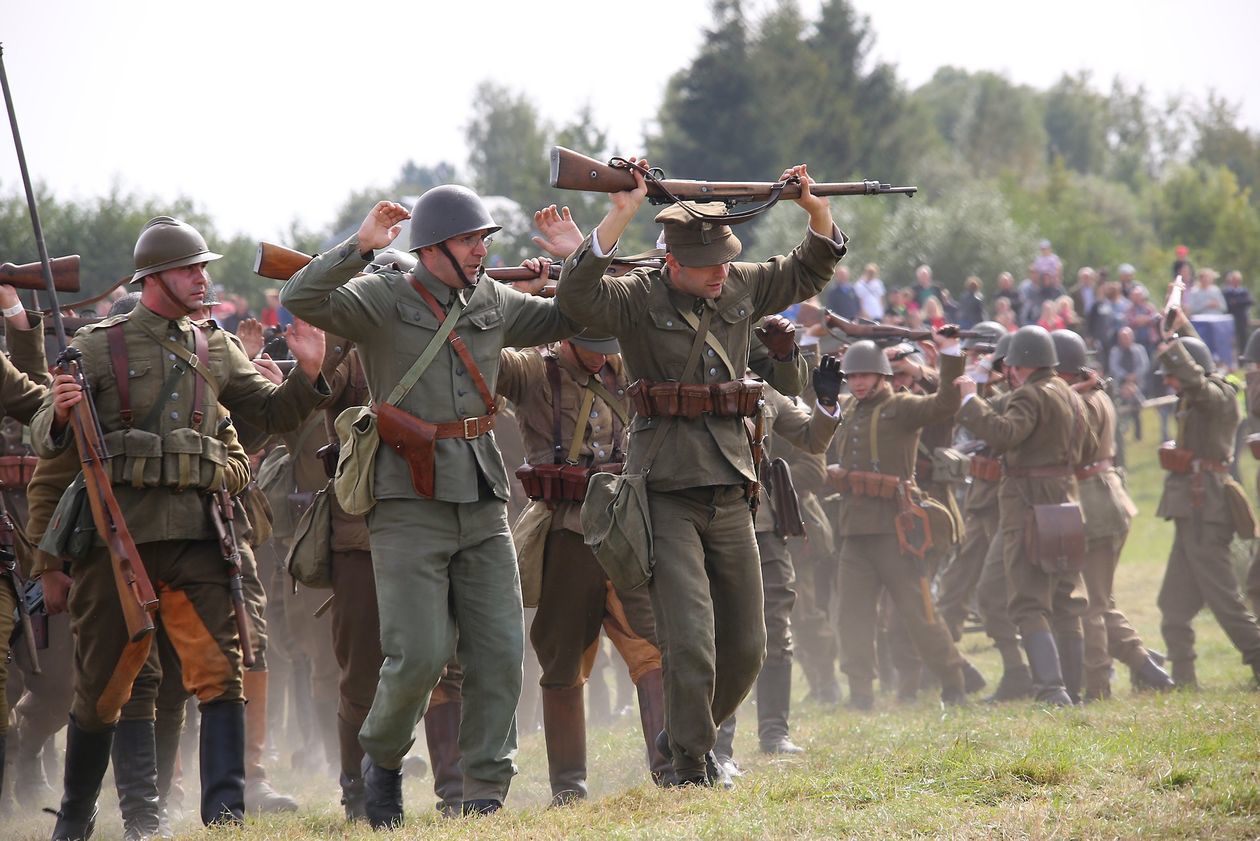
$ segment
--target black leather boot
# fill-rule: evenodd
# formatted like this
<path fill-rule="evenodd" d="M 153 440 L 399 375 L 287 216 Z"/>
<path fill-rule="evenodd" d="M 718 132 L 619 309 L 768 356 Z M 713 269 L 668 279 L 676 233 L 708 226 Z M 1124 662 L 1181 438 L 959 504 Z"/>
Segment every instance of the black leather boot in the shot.
<path fill-rule="evenodd" d="M 1084 672 L 1084 637 L 1072 635 L 1056 635 L 1056 642 L 1065 690 L 1073 704 L 1080 704 Z"/>
<path fill-rule="evenodd" d="M 475 799 L 462 802 L 462 816 L 487 816 L 502 810 L 502 803 L 494 799 Z"/>
<path fill-rule="evenodd" d="M 987 686 L 987 682 L 982 673 L 967 659 L 963 657 L 963 667 L 964 687 L 966 694 L 973 694 L 982 690 Z"/>
<path fill-rule="evenodd" d="M 1073 702 L 1065 689 L 1059 653 L 1054 636 L 1048 631 L 1037 631 L 1023 635 L 1023 644 L 1029 664 L 1034 687 L 1036 701 L 1054 706 L 1071 706 Z"/>
<path fill-rule="evenodd" d="M 463 776 L 459 743 L 460 720 L 462 712 L 462 702 L 451 701 L 440 705 L 429 707 L 424 716 L 424 727 L 434 781 L 434 790 L 438 800 L 436 810 L 448 817 L 458 817 L 462 814 L 463 791 Z"/>
<path fill-rule="evenodd" d="M 1174 680 L 1148 652 L 1130 663 L 1132 682 L 1134 687 L 1141 691 L 1145 690 L 1164 691 L 1174 688 L 1176 684 Z"/>
<path fill-rule="evenodd" d="M 244 820 L 245 802 L 245 704 L 240 701 L 225 701 L 206 704 L 201 707 L 199 747 L 201 789 L 201 817 L 204 824 L 242 824 Z"/>
<path fill-rule="evenodd" d="M 1021 663 L 1017 666 L 1007 667 L 1004 671 L 998 685 L 995 689 L 994 693 L 985 699 L 986 703 L 998 703 L 1006 701 L 1026 699 L 1034 696 L 1034 688 L 1032 678 L 1027 666 Z"/>
<path fill-rule="evenodd" d="M 669 757 L 660 751 L 657 745 L 657 735 L 663 732 L 664 722 L 663 678 L 661 669 L 654 669 L 642 675 L 636 687 L 641 724 L 646 747 L 647 762 L 653 782 L 659 786 L 665 785 L 673 775 L 673 767 Z"/>
<path fill-rule="evenodd" d="M 769 754 L 801 754 L 805 751 L 789 739 L 789 722 L 792 662 L 783 663 L 764 664 L 756 681 L 756 693 L 759 745 L 761 752 Z"/>
<path fill-rule="evenodd" d="M 553 806 L 562 806 L 587 797 L 586 772 L 586 727 L 582 685 L 565 689 L 542 689 L 544 731 Z"/>
<path fill-rule="evenodd" d="M 114 731 L 113 726 L 98 732 L 88 732 L 79 727 L 72 715 L 67 728 L 63 797 L 52 836 L 52 841 L 85 841 L 93 834 L 97 813 L 97 800 L 105 771 L 109 764 Z"/>
<path fill-rule="evenodd" d="M 347 821 L 356 821 L 366 819 L 364 800 L 365 796 L 364 784 L 361 770 L 363 751 L 358 741 L 359 727 L 339 716 L 337 721 L 340 767 L 339 781 L 342 791 L 342 803 Z"/>
<path fill-rule="evenodd" d="M 365 755 L 362 764 L 362 775 L 365 792 L 365 810 L 368 821 L 374 830 L 389 830 L 401 826 L 404 819 L 401 769 L 385 769 L 375 763 L 370 756 Z"/>
<path fill-rule="evenodd" d="M 115 781 L 126 841 L 141 841 L 155 836 L 159 828 L 159 799 L 154 721 L 120 721 L 116 729 L 112 749 L 112 758 Z"/>

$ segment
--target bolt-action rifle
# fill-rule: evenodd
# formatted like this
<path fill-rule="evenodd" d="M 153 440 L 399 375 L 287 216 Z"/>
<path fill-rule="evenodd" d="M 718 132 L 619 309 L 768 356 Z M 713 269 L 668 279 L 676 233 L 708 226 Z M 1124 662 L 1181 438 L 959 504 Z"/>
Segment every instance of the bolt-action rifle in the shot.
<path fill-rule="evenodd" d="M 42 674 L 38 659 L 36 634 L 34 630 L 27 600 L 27 585 L 17 564 L 15 550 L 14 524 L 6 511 L 0 510 L 0 574 L 8 578 L 14 594 L 18 620 L 27 651 L 34 674 L 38 675 Z"/>
<path fill-rule="evenodd" d="M 82 352 L 69 346 L 57 299 L 57 289 L 19 132 L 9 85 L 3 62 L 3 47 L 0 45 L 0 78 L 30 213 L 44 281 L 44 290 L 48 296 L 59 349 L 57 369 L 73 377 L 83 392 L 83 399 L 71 409 L 70 424 L 82 465 L 87 495 L 97 533 L 107 547 L 129 639 L 138 643 L 154 631 L 153 615 L 158 607 L 156 595 L 112 489 L 111 474 L 107 463 L 110 456 L 104 445 L 102 432 L 82 365 Z"/>
<path fill-rule="evenodd" d="M 235 505 L 225 481 L 220 489 L 211 494 L 209 504 L 209 513 L 220 543 L 221 550 L 228 567 L 229 587 L 241 650 L 243 665 L 248 668 L 254 665 L 250 628 L 244 597 L 240 550 L 235 524 Z M 225 423 L 230 423 L 230 419 L 225 419 Z"/>
<path fill-rule="evenodd" d="M 23 264 L 3 263 L 0 267 L 0 282 L 18 289 L 43 290 L 45 286 L 42 263 L 38 262 Z M 52 258 L 50 262 L 55 287 L 57 291 L 68 292 L 76 292 L 80 290 L 80 255 Z"/>

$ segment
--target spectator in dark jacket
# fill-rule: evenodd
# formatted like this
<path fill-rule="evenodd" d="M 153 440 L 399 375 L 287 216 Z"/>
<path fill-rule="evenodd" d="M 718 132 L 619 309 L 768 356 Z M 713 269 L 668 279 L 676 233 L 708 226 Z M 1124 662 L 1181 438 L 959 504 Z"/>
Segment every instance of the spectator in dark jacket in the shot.
<path fill-rule="evenodd" d="M 1254 303 L 1253 297 L 1248 289 L 1242 285 L 1243 278 L 1240 272 L 1233 269 L 1226 274 L 1223 292 L 1226 302 L 1228 313 L 1233 317 L 1235 325 L 1235 335 L 1239 351 L 1243 351 L 1250 333 L 1250 313 Z"/>
<path fill-rule="evenodd" d="M 860 306 L 856 291 L 850 282 L 850 273 L 847 267 L 840 265 L 836 269 L 832 280 L 824 290 L 823 295 L 824 304 L 827 308 L 843 318 L 850 320 L 856 319 L 860 313 Z"/>
<path fill-rule="evenodd" d="M 981 291 L 981 280 L 975 276 L 967 277 L 964 286 L 964 291 L 958 303 L 957 319 L 960 326 L 967 330 L 986 318 L 985 312 L 984 297 Z"/>

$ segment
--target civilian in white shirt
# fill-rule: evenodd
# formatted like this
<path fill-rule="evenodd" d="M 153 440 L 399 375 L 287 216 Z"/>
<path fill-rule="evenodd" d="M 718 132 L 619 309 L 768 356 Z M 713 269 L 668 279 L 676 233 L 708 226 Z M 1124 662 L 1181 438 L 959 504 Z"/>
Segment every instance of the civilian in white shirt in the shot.
<path fill-rule="evenodd" d="M 878 321 L 883 318 L 885 311 L 885 300 L 886 290 L 882 281 L 879 277 L 879 267 L 874 263 L 868 263 L 865 267 L 861 276 L 854 285 L 858 298 L 862 316 L 868 319 Z"/>

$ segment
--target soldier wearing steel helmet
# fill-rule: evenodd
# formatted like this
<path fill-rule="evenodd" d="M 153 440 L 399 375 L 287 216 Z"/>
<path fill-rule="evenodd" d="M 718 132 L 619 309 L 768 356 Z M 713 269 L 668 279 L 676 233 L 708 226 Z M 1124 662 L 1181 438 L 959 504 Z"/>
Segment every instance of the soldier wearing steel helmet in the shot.
<path fill-rule="evenodd" d="M 476 193 L 464 187 L 446 184 L 423 193 L 412 210 L 384 200 L 370 210 L 356 234 L 312 262 L 283 286 L 280 299 L 292 313 L 356 342 L 372 398 L 379 406 L 401 382 L 450 317 L 465 353 L 452 341 L 434 345 L 427 366 L 394 403 L 415 427 L 434 429 L 417 468 L 392 448 L 381 445 L 373 462 L 375 503 L 368 515 L 384 660 L 372 706 L 358 737 L 365 750 L 366 813 L 374 828 L 396 826 L 403 820 L 401 766 L 432 690 L 456 647 L 464 673 L 461 731 L 464 813 L 487 813 L 501 808 L 515 771 L 515 709 L 520 692 L 523 633 L 521 591 L 507 517 L 508 477 L 492 433 L 496 418 L 493 394 L 503 347 L 541 345 L 578 331 L 551 301 L 482 278 L 488 238 L 500 229 Z M 374 250 L 387 247 L 410 217 L 410 249 L 419 259 L 413 273 L 384 269 L 356 277 L 371 264 Z"/>
<path fill-rule="evenodd" d="M 977 383 L 967 375 L 958 379 L 963 401 L 958 420 L 989 443 L 1004 450 L 1005 470 L 999 490 L 999 530 L 1003 546 L 1003 560 L 1008 584 L 1010 616 L 1019 629 L 1039 702 L 1065 706 L 1075 703 L 1065 686 L 1065 664 L 1081 663 L 1083 656 L 1081 618 L 1087 605 L 1080 573 L 1050 575 L 1029 558 L 1024 547 L 1026 515 L 1033 504 L 1055 504 L 1078 501 L 1075 471 L 1085 442 L 1096 434 L 1084 421 L 1085 410 L 1079 396 L 1053 372 L 1058 359 L 1049 332 L 1032 324 L 1015 332 L 1003 363 L 1013 389 L 998 413 L 988 401 L 977 396 Z"/>
<path fill-rule="evenodd" d="M 963 361 L 955 341 L 943 349 L 940 388 L 931 396 L 891 390 L 894 369 L 884 352 L 873 341 L 861 340 L 848 347 L 841 364 L 852 397 L 842 406 L 844 419 L 837 436 L 839 463 L 829 467 L 830 481 L 843 497 L 837 533 L 843 542 L 839 558 L 838 588 L 842 669 L 849 678 L 851 707 L 869 709 L 874 701 L 876 607 L 881 587 L 889 594 L 919 655 L 941 680 L 941 699 L 948 704 L 966 703 L 962 658 L 941 618 L 925 602 L 919 582 L 925 573 L 922 551 L 931 551 L 931 545 L 918 547 L 919 557 L 911 552 L 914 540 L 903 544 L 898 532 L 899 495 L 919 503 L 923 499 L 913 475 L 921 428 L 953 415 L 958 405 L 958 392 L 953 380 L 963 372 Z M 946 327 L 942 335 L 953 335 Z"/>
<path fill-rule="evenodd" d="M 1058 358 L 1057 372 L 1083 399 L 1088 424 L 1096 434 L 1087 441 L 1076 474 L 1082 508 L 1088 513 L 1085 524 L 1086 552 L 1083 573 L 1089 604 L 1083 620 L 1084 643 L 1083 690 L 1085 700 L 1104 700 L 1111 696 L 1112 654 L 1131 669 L 1135 685 L 1145 689 L 1166 690 L 1174 683 L 1143 645 L 1142 639 L 1116 605 L 1113 588 L 1115 570 L 1133 517 L 1138 512 L 1114 463 L 1116 431 L 1116 410 L 1101 380 L 1088 368 L 1088 354 L 1083 338 L 1070 330 L 1056 330 L 1051 334 Z"/>
<path fill-rule="evenodd" d="M 147 222 L 136 242 L 134 283 L 142 284 L 140 304 L 132 311 L 83 328 L 74 339 L 112 461 L 115 495 L 159 597 L 159 614 L 184 666 L 185 684 L 201 701 L 201 815 L 204 822 L 241 821 L 244 809 L 242 660 L 227 585 L 227 569 L 209 514 L 207 494 L 224 488 L 239 494 L 249 481 L 249 463 L 226 414 L 231 411 L 265 430 L 279 432 L 296 427 L 328 393 L 319 370 L 324 351 L 323 332 L 299 324 L 289 339 L 298 370 L 278 387 L 257 371 L 235 338 L 210 323 L 195 323 L 209 282 L 206 264 L 219 258 L 194 227 L 165 215 Z M 45 555 L 40 567 L 47 606 L 54 612 L 69 606 L 75 637 L 75 696 L 68 727 L 64 792 L 54 839 L 86 838 L 94 826 L 97 795 L 114 739 L 134 761 L 115 771 L 136 777 L 127 783 L 149 810 L 144 822 L 151 823 L 157 803 L 153 714 L 157 681 L 134 679 L 146 667 L 148 641 L 129 645 L 107 550 L 100 542 L 63 573 L 60 559 Z M 75 446 L 67 423 L 84 392 L 72 377 L 60 373 L 32 425 L 32 442 L 42 459 L 52 459 Z"/>
<path fill-rule="evenodd" d="M 1180 686 L 1195 687 L 1195 635 L 1191 622 L 1204 606 L 1208 607 L 1260 682 L 1260 626 L 1244 604 L 1232 565 L 1230 546 L 1235 532 L 1244 539 L 1256 537 L 1255 515 L 1242 489 L 1229 473 L 1240 414 L 1235 387 L 1218 373 L 1210 352 L 1181 312 L 1173 328 L 1179 333 L 1160 345 L 1156 356 L 1165 383 L 1177 396 L 1177 438 L 1160 448 L 1160 463 L 1168 473 L 1156 515 L 1175 522 L 1174 540 L 1158 600 L 1162 615 L 1161 628 L 1171 661 L 1173 680 Z"/>

